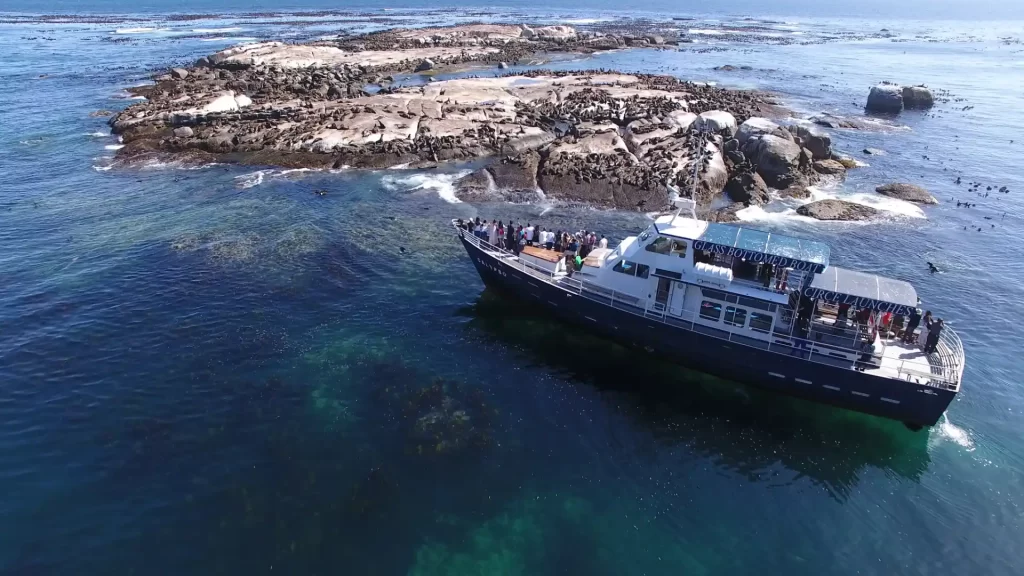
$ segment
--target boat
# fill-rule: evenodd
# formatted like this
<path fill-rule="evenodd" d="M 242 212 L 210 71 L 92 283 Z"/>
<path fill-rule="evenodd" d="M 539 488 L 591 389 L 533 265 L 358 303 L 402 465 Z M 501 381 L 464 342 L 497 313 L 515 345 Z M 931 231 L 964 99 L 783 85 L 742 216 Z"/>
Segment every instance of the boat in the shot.
<path fill-rule="evenodd" d="M 451 223 L 486 286 L 616 342 L 652 353 L 705 373 L 821 403 L 903 422 L 913 430 L 936 424 L 959 391 L 966 359 L 960 337 L 945 323 L 933 352 L 926 353 L 915 335 L 907 336 L 904 319 L 918 311 L 918 294 L 910 283 L 831 265 L 829 246 L 825 243 L 697 219 L 692 199 L 679 198 L 673 202 L 679 210 L 659 217 L 638 235 L 627 237 L 614 248 L 595 248 L 582 259 L 571 259 L 545 246 L 530 246 L 512 251 L 489 242 L 485 234 L 474 233 L 459 219 Z"/>

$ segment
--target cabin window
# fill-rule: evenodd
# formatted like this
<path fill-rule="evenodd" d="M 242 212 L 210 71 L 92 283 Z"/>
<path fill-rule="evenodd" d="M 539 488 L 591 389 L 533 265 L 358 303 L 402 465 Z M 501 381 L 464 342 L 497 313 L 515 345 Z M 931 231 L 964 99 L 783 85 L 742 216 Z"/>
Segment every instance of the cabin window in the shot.
<path fill-rule="evenodd" d="M 614 271 L 628 275 L 645 279 L 649 277 L 649 266 L 625 260 L 619 260 L 613 268 Z"/>
<path fill-rule="evenodd" d="M 726 308 L 724 322 L 734 326 L 744 326 L 746 320 L 747 312 L 745 309 L 730 306 Z"/>
<path fill-rule="evenodd" d="M 676 256 L 681 258 L 685 258 L 687 254 L 687 245 L 684 241 L 670 239 L 664 236 L 660 236 L 644 248 L 648 251 L 664 255 Z"/>
<path fill-rule="evenodd" d="M 669 254 L 671 247 L 671 242 L 667 237 L 660 236 L 645 247 L 647 251 L 665 255 Z"/>
<path fill-rule="evenodd" d="M 720 321 L 722 310 L 722 304 L 704 300 L 701 304 L 700 311 L 700 317 L 706 319 L 714 321 Z"/>
<path fill-rule="evenodd" d="M 762 332 L 770 332 L 772 327 L 773 316 L 769 314 L 765 314 L 757 312 L 750 313 L 750 321 L 749 326 L 751 330 Z"/>

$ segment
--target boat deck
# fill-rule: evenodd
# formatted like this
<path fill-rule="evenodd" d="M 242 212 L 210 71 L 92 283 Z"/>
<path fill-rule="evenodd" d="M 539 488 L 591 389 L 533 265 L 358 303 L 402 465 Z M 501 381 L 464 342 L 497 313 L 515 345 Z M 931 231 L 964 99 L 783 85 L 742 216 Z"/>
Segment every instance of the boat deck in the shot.
<path fill-rule="evenodd" d="M 509 264 L 541 281 L 549 283 L 574 293 L 640 316 L 736 343 L 796 357 L 804 360 L 851 369 L 859 369 L 850 346 L 837 346 L 838 342 L 830 342 L 827 333 L 812 333 L 812 339 L 802 340 L 777 333 L 774 342 L 750 337 L 697 322 L 696 318 L 675 316 L 663 310 L 657 311 L 648 309 L 635 297 L 599 286 L 580 278 L 561 273 L 552 273 L 529 264 L 511 253 L 467 235 L 470 240 L 486 253 Z M 963 366 L 957 362 L 957 352 L 954 345 L 960 342 L 952 337 L 940 339 L 936 353 L 926 355 L 917 344 L 906 344 L 896 339 L 880 340 L 883 345 L 863 367 L 865 373 L 891 379 L 897 379 L 943 389 L 958 390 Z"/>

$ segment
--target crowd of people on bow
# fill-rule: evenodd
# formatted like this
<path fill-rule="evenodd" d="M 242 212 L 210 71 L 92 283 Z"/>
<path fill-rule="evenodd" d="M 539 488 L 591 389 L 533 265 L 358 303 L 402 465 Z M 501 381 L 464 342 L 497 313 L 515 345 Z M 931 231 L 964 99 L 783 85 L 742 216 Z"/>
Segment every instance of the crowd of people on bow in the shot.
<path fill-rule="evenodd" d="M 500 220 L 482 220 L 478 217 L 467 221 L 458 220 L 459 226 L 478 237 L 499 248 L 510 251 L 517 255 L 527 246 L 534 246 L 573 257 L 585 258 L 595 248 L 608 248 L 608 239 L 592 231 L 581 230 L 576 232 L 545 229 L 541 225 L 514 223 L 511 219 L 506 223 Z"/>

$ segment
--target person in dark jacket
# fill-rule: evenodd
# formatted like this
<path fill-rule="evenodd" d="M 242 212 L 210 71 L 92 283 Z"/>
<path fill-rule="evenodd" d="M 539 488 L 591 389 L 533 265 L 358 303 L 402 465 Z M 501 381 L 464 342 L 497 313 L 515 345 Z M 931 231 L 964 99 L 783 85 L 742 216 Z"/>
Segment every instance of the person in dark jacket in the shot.
<path fill-rule="evenodd" d="M 941 333 L 944 321 L 940 318 L 931 323 L 928 329 L 928 334 L 925 351 L 928 355 L 936 352 L 937 346 Z"/>
<path fill-rule="evenodd" d="M 906 343 L 913 343 L 915 339 L 915 332 L 920 324 L 922 317 L 922 313 L 919 308 L 915 308 L 911 314 L 910 313 L 909 321 L 903 336 L 903 341 Z"/>

